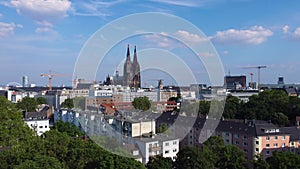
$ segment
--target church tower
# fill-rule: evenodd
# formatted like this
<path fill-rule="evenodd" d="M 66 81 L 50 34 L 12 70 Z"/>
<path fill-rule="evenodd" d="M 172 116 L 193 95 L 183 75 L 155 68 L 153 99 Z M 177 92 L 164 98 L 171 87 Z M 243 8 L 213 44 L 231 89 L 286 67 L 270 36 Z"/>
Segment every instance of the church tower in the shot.
<path fill-rule="evenodd" d="M 124 64 L 123 81 L 123 85 L 126 86 L 132 87 L 133 73 L 132 69 L 132 65 L 130 57 L 130 55 L 129 44 L 127 48 L 127 53 L 126 60 Z"/>
<path fill-rule="evenodd" d="M 135 45 L 134 52 L 134 56 L 132 65 L 133 73 L 133 87 L 137 89 L 137 88 L 141 88 L 141 83 L 140 70 L 140 66 L 138 62 L 137 57 L 136 47 Z"/>

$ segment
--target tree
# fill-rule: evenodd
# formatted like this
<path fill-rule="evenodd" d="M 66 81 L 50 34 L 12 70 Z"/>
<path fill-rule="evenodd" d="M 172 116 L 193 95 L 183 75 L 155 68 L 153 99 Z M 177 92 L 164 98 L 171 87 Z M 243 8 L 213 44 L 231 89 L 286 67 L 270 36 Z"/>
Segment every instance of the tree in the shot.
<path fill-rule="evenodd" d="M 262 155 L 255 155 L 255 157 L 253 161 L 252 160 L 253 169 L 270 169 L 270 166 L 266 161 Z"/>
<path fill-rule="evenodd" d="M 209 112 L 210 106 L 210 102 L 208 101 L 200 101 L 199 104 L 199 113 L 203 115 L 207 115 Z"/>
<path fill-rule="evenodd" d="M 246 161 L 244 152 L 237 147 L 233 145 L 226 145 L 222 150 L 223 153 L 222 154 L 220 157 L 219 161 L 217 163 L 216 167 L 220 168 L 221 169 L 245 169 L 246 167 Z"/>
<path fill-rule="evenodd" d="M 167 131 L 168 129 L 168 128 L 167 124 L 163 123 L 162 123 L 158 129 L 157 127 L 156 133 L 163 133 Z"/>
<path fill-rule="evenodd" d="M 145 97 L 138 97 L 134 98 L 133 103 L 132 101 L 132 105 L 135 107 L 133 108 L 144 111 L 149 110 L 151 106 L 151 103 L 148 97 L 144 96 Z"/>
<path fill-rule="evenodd" d="M 172 169 L 173 163 L 172 159 L 169 157 L 165 158 L 161 156 L 163 155 L 156 155 L 158 156 L 153 156 L 149 158 L 149 161 L 146 166 L 149 169 Z"/>
<path fill-rule="evenodd" d="M 43 97 L 38 97 L 36 100 L 38 105 L 45 104 L 47 104 L 47 102 L 45 98 Z"/>
<path fill-rule="evenodd" d="M 225 145 L 224 141 L 221 137 L 217 136 L 213 136 L 209 138 L 203 143 L 203 147 L 205 147 L 210 150 L 213 154 L 213 158 L 215 163 L 214 162 L 215 167 L 220 160 L 220 158 L 223 154 L 223 150 L 226 145 Z"/>
<path fill-rule="evenodd" d="M 66 133 L 68 136 L 73 137 L 80 137 L 84 135 L 84 133 L 80 131 L 80 129 L 71 123 L 69 122 L 64 122 L 60 120 L 57 122 L 56 122 L 53 129 L 56 130 L 57 130 L 62 133 Z"/>
<path fill-rule="evenodd" d="M 73 99 L 74 103 L 74 107 L 76 108 L 80 108 L 81 110 L 85 110 L 85 97 L 76 97 Z"/>
<path fill-rule="evenodd" d="M 289 152 L 284 152 L 274 151 L 272 154 L 272 156 L 267 158 L 266 160 L 270 166 L 270 168 L 275 169 L 289 169 L 294 168 L 292 169 L 300 168 L 300 156 L 297 155 Z"/>
<path fill-rule="evenodd" d="M 271 122 L 278 125 L 279 126 L 285 126 L 289 124 L 289 120 L 287 116 L 280 112 L 277 112 L 273 114 L 271 118 Z"/>
<path fill-rule="evenodd" d="M 178 152 L 176 160 L 174 163 L 174 167 L 177 169 L 194 169 L 196 168 L 201 169 L 212 168 L 214 167 L 213 163 L 213 159 L 211 157 L 212 152 L 205 148 L 206 149 L 202 149 L 202 152 L 199 148 L 195 147 L 186 147 Z"/>
<path fill-rule="evenodd" d="M 65 100 L 64 101 L 61 105 L 61 107 L 67 108 L 70 109 L 74 108 L 74 104 L 73 100 L 74 99 L 68 98 Z"/>
<path fill-rule="evenodd" d="M 17 108 L 18 108 L 24 111 L 29 112 L 35 112 L 38 104 L 36 100 L 37 99 L 32 98 L 25 96 L 27 97 L 25 97 L 20 101 L 17 103 Z"/>
<path fill-rule="evenodd" d="M 226 100 L 225 106 L 223 114 L 224 118 L 231 119 L 232 119 L 236 118 L 236 114 L 239 112 L 240 108 L 240 101 L 237 97 L 229 95 Z"/>

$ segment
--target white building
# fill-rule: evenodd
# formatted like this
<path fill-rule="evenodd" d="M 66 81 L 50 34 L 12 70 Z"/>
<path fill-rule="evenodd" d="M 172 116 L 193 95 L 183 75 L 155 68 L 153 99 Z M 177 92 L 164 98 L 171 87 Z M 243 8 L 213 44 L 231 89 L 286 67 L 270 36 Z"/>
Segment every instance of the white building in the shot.
<path fill-rule="evenodd" d="M 49 123 L 49 119 L 47 117 L 47 113 L 46 111 L 44 112 L 25 112 L 23 115 L 23 120 L 32 130 L 36 131 L 37 135 L 41 136 L 41 135 L 45 133 L 45 132 L 50 130 Z"/>
<path fill-rule="evenodd" d="M 176 158 L 176 155 L 179 151 L 179 139 L 165 134 L 157 134 L 159 135 L 154 135 L 151 137 L 147 137 L 137 138 L 136 137 L 135 142 L 139 147 L 139 149 L 141 153 L 142 157 L 142 163 L 147 164 L 149 160 L 149 157 L 157 155 L 161 155 L 164 157 L 169 157 L 173 160 L 177 159 Z"/>
<path fill-rule="evenodd" d="M 49 123 L 49 119 L 43 119 L 37 120 L 34 119 L 30 120 L 24 120 L 24 121 L 32 130 L 36 131 L 37 135 L 40 136 L 45 133 L 45 132 L 50 130 Z"/>

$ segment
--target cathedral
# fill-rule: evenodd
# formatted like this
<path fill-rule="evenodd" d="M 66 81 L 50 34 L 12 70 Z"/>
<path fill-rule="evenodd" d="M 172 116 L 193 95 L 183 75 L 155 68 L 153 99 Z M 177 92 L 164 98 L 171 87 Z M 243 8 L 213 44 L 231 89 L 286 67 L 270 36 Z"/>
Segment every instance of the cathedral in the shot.
<path fill-rule="evenodd" d="M 119 76 L 119 72 L 120 71 L 116 70 L 116 75 L 112 77 L 109 76 L 107 77 L 105 82 L 103 83 L 106 85 L 119 85 L 128 86 L 131 88 L 137 88 L 135 89 L 141 88 L 141 81 L 140 70 L 140 66 L 138 62 L 137 57 L 136 47 L 135 45 L 133 57 L 133 61 L 131 61 L 131 59 L 129 45 L 128 45 L 127 49 L 127 53 L 126 58 L 123 69 L 123 76 Z"/>

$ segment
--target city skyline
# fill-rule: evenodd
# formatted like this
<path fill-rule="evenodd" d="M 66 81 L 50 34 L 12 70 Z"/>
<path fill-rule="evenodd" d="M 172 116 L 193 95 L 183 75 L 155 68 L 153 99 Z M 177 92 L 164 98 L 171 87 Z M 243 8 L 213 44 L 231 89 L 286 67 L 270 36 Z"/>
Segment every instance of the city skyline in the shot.
<path fill-rule="evenodd" d="M 299 53 L 300 35 L 300 13 L 298 9 L 300 2 L 296 1 L 270 1 L 240 0 L 219 1 L 211 0 L 191 1 L 181 1 L 177 0 L 173 1 L 165 0 L 160 1 L 152 0 L 142 2 L 134 0 L 98 1 L 68 1 L 54 0 L 50 1 L 36 0 L 20 0 L 16 1 L 0 1 L 0 58 L 2 74 L 0 84 L 6 84 L 13 81 L 21 82 L 22 76 L 27 75 L 30 82 L 39 85 L 48 85 L 48 79 L 39 76 L 43 73 L 47 73 L 52 69 L 54 73 L 67 74 L 72 74 L 75 63 L 81 49 L 90 36 L 100 28 L 111 21 L 126 15 L 143 12 L 163 12 L 178 16 L 192 23 L 204 32 L 214 45 L 223 63 L 226 74 L 237 75 L 246 74 L 248 82 L 250 78 L 249 72 L 253 72 L 256 81 L 257 69 L 242 69 L 247 66 L 267 65 L 268 69 L 263 69 L 261 73 L 261 83 L 276 83 L 278 76 L 283 76 L 286 83 L 299 83 L 298 76 L 300 69 Z M 141 51 L 150 47 L 175 49 L 176 45 L 168 39 L 164 39 L 159 43 L 155 43 L 156 37 L 149 37 L 145 36 L 129 39 L 119 44 L 111 51 L 111 57 L 118 57 L 119 60 L 125 58 L 127 44 L 136 44 Z M 71 77 L 57 77 L 53 80 L 54 85 L 71 84 Z M 111 68 L 105 75 L 113 73 L 120 62 L 109 62 L 107 66 Z M 179 31 L 181 38 L 198 38 L 189 32 Z M 200 83 L 208 83 L 206 78 L 199 78 Z M 101 75 L 98 80 L 104 80 Z M 200 72 L 199 76 L 205 73 Z"/>

